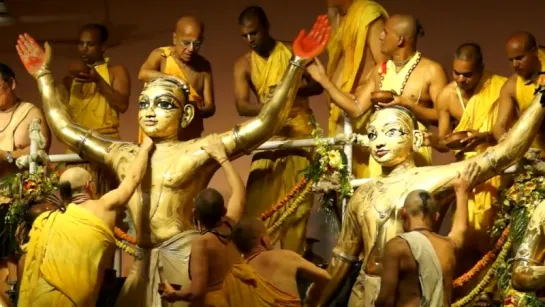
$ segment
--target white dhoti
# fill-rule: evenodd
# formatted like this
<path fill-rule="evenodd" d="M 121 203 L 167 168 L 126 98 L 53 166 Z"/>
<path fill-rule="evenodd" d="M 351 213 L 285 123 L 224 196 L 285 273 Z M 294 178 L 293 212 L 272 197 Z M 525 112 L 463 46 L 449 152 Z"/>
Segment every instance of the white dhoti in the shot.
<path fill-rule="evenodd" d="M 364 272 L 365 266 L 362 266 L 360 273 L 354 284 L 350 298 L 348 303 L 348 307 L 374 307 L 380 291 L 381 282 L 381 278 L 377 276 L 372 276 L 368 275 Z"/>
<path fill-rule="evenodd" d="M 178 302 L 172 303 L 162 302 L 158 289 L 159 284 L 166 279 L 169 283 L 181 285 L 182 287 L 188 287 L 190 282 L 188 271 L 192 240 L 200 234 L 197 230 L 189 230 L 175 236 L 156 247 L 149 249 L 137 248 L 136 258 L 132 268 L 124 284 L 120 294 L 116 302 L 116 306 L 121 307 L 176 307 L 189 306 L 190 302 Z"/>

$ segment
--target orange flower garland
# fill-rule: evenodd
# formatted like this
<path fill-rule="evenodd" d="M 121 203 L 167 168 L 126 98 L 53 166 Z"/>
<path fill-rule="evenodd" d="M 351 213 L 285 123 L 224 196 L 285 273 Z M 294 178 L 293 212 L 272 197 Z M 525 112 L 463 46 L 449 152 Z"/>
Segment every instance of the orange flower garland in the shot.
<path fill-rule="evenodd" d="M 509 230 L 509 225 L 504 230 L 501 236 L 497 242 L 492 250 L 491 250 L 476 263 L 475 266 L 461 276 L 456 279 L 453 283 L 453 287 L 456 288 L 461 287 L 471 280 L 492 261 L 496 258 L 498 253 L 502 250 L 503 245 L 504 245 L 508 238 Z"/>
<path fill-rule="evenodd" d="M 124 231 L 117 227 L 114 227 L 114 234 L 117 239 L 123 241 L 125 241 L 131 244 L 136 245 L 136 239 L 128 234 L 124 232 Z"/>
<path fill-rule="evenodd" d="M 280 209 L 283 207 L 291 200 L 305 187 L 308 182 L 308 181 L 304 176 L 297 185 L 279 202 L 270 208 L 260 215 L 260 220 L 263 221 L 267 220 L 269 218 Z"/>

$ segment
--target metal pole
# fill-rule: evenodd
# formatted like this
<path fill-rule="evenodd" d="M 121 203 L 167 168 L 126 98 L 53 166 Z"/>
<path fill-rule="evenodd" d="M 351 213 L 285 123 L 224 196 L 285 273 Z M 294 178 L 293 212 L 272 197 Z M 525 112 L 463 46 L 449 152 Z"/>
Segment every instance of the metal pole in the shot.
<path fill-rule="evenodd" d="M 343 149 L 347 159 L 347 163 L 348 171 L 352 173 L 352 164 L 353 148 L 351 143 L 346 143 L 348 144 L 345 144 Z M 353 133 L 353 131 L 351 121 L 349 117 L 347 116 L 345 112 L 343 112 L 344 124 L 344 134 L 347 139 L 350 139 Z M 345 197 L 342 201 L 342 211 L 341 222 L 344 218 L 345 212 L 346 212 L 347 204 L 347 200 Z"/>

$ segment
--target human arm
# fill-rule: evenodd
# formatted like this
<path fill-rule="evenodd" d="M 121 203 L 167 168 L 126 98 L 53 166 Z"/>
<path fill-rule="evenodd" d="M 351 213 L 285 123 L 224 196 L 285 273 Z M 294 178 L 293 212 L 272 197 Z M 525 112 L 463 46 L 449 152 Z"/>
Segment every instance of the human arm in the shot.
<path fill-rule="evenodd" d="M 452 125 L 451 121 L 450 106 L 453 102 L 451 98 L 453 96 L 450 88 L 446 87 L 439 95 L 437 101 L 438 122 L 437 137 L 432 139 L 431 146 L 437 150 L 441 152 L 447 152 L 450 150 L 446 146 L 444 142 L 446 137 L 452 132 L 451 125 Z"/>
<path fill-rule="evenodd" d="M 253 117 L 259 114 L 262 107 L 259 103 L 251 103 L 250 100 L 251 89 L 250 84 L 250 64 L 248 59 L 244 56 L 236 60 L 234 67 L 234 84 L 235 102 L 236 108 L 240 116 L 249 117 Z"/>
<path fill-rule="evenodd" d="M 545 243 L 543 231 L 543 227 L 545 220 L 545 201 L 539 204 L 534 210 L 531 216 L 521 243 L 516 253 L 513 268 L 511 281 L 514 288 L 519 291 L 528 292 L 539 291 L 545 287 L 545 266 L 543 263 L 543 250 Z"/>
<path fill-rule="evenodd" d="M 328 40 L 330 31 L 326 15 L 321 15 L 318 19 L 308 36 L 304 30 L 300 32 L 297 38 L 294 42 L 294 55 L 290 61 L 289 66 L 280 82 L 276 87 L 270 99 L 262 108 L 256 117 L 240 125 L 238 125 L 231 131 L 222 134 L 222 139 L 226 147 L 226 151 L 229 158 L 233 159 L 243 154 L 248 154 L 275 134 L 283 125 L 288 116 L 294 101 L 297 89 L 306 65 L 324 50 Z"/>
<path fill-rule="evenodd" d="M 38 45 L 34 39 L 27 34 L 19 36 L 16 48 L 20 58 L 28 72 L 36 78 L 43 103 L 44 113 L 53 134 L 72 151 L 76 152 L 84 159 L 104 165 L 108 149 L 115 141 L 104 137 L 75 123 L 71 118 L 63 101 L 50 69 L 51 53 L 51 48 L 47 43 L 45 46 L 45 51 Z"/>
<path fill-rule="evenodd" d="M 375 304 L 376 307 L 392 307 L 396 306 L 397 288 L 399 279 L 400 261 L 405 253 L 409 252 L 407 244 L 403 239 L 396 237 L 386 243 L 384 253 L 384 264 L 383 271 L 381 275 L 381 280 L 380 291 Z"/>
<path fill-rule="evenodd" d="M 477 163 L 472 163 L 467 165 L 466 169 L 454 179 L 452 184 L 456 195 L 456 207 L 454 215 L 452 228 L 448 235 L 448 237 L 454 244 L 456 250 L 462 249 L 464 243 L 469 221 L 468 210 L 468 194 L 473 186 L 476 178 L 479 171 Z"/>
<path fill-rule="evenodd" d="M 207 118 L 213 116 L 216 110 L 214 95 L 212 70 L 210 69 L 204 75 L 203 99 L 203 104 L 200 108 L 200 114 L 203 118 Z"/>
<path fill-rule="evenodd" d="M 512 76 L 505 82 L 501 89 L 499 98 L 498 99 L 498 107 L 500 111 L 497 113 L 497 117 L 496 122 L 494 125 L 493 134 L 495 139 L 499 142 L 504 135 L 506 134 L 514 120 L 516 113 L 516 108 L 517 102 L 515 97 L 516 93 L 516 76 Z"/>
<path fill-rule="evenodd" d="M 366 184 L 359 188 L 349 201 L 348 208 L 342 223 L 341 233 L 333 250 L 333 255 L 326 270 L 332 278 L 323 291 L 317 292 L 313 283 L 310 287 L 304 304 L 306 304 L 323 306 L 336 292 L 348 273 L 354 263 L 358 262 L 363 246 L 363 239 L 361 231 L 362 227 L 357 220 L 358 209 L 362 200 L 367 194 L 370 184 Z"/>
<path fill-rule="evenodd" d="M 126 69 L 121 65 L 111 67 L 110 74 L 111 72 L 111 85 L 99 75 L 93 67 L 91 72 L 96 74 L 96 82 L 98 90 L 105 98 L 108 103 L 117 111 L 124 114 L 127 110 L 129 105 L 130 88 L 131 88 L 129 75 Z"/>
<path fill-rule="evenodd" d="M 225 146 L 222 142 L 220 137 L 216 135 L 209 136 L 208 144 L 202 148 L 214 159 L 221 165 L 226 174 L 227 180 L 232 192 L 231 196 L 227 205 L 227 211 L 226 216 L 235 222 L 235 223 L 239 221 L 243 214 L 246 200 L 246 191 L 244 183 L 238 172 L 233 167 L 229 160 L 225 151 Z"/>
<path fill-rule="evenodd" d="M 316 81 L 307 73 L 303 73 L 303 84 L 299 89 L 297 93 L 297 96 L 305 97 L 309 97 L 319 95 L 323 93 L 323 87 Z"/>
<path fill-rule="evenodd" d="M 317 266 L 313 263 L 305 259 L 300 255 L 292 251 L 287 250 L 283 250 L 284 255 L 281 256 L 287 261 L 294 264 L 297 268 L 297 272 L 307 279 L 313 282 L 314 286 L 312 288 L 313 293 L 310 295 L 315 296 L 320 294 L 327 284 L 331 278 L 331 277 L 327 271 Z M 309 305 L 306 302 L 304 305 L 305 306 Z"/>
<path fill-rule="evenodd" d="M 116 211 L 125 206 L 134 193 L 144 176 L 147 169 L 150 151 L 154 148 L 153 140 L 146 136 L 143 142 L 140 146 L 140 148 L 126 176 L 122 180 L 118 187 L 102 196 L 99 201 L 103 203 L 103 208 L 109 211 Z"/>
<path fill-rule="evenodd" d="M 161 72 L 161 65 L 162 61 L 165 57 L 164 52 L 160 49 L 154 49 L 150 54 L 144 63 L 139 70 L 138 79 L 143 82 L 150 82 L 156 79 L 168 77 L 168 75 Z"/>

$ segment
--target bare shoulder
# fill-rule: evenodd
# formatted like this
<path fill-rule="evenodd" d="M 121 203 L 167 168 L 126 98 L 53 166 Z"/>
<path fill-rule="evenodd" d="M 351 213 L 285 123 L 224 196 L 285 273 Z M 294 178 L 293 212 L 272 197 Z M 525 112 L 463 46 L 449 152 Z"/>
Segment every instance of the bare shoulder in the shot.
<path fill-rule="evenodd" d="M 206 58 L 201 55 L 197 55 L 194 62 L 194 67 L 192 67 L 200 73 L 205 74 L 210 74 L 212 70 L 212 66 L 210 62 Z"/>
<path fill-rule="evenodd" d="M 250 67 L 251 57 L 250 58 L 250 53 L 248 52 L 238 58 L 237 59 L 234 64 L 234 69 L 237 71 L 249 71 Z"/>
<path fill-rule="evenodd" d="M 113 64 L 108 66 L 109 70 L 112 74 L 118 75 L 122 74 L 124 75 L 128 75 L 128 71 L 123 65 L 119 64 Z"/>
<path fill-rule="evenodd" d="M 438 101 L 439 107 L 444 106 L 442 107 L 447 107 L 450 103 L 452 100 L 457 99 L 457 95 L 456 90 L 457 86 L 456 82 L 452 81 L 444 87 L 442 91 L 440 92 Z"/>
<path fill-rule="evenodd" d="M 421 63 L 423 68 L 424 68 L 429 72 L 431 76 L 436 76 L 439 74 L 446 75 L 445 71 L 442 65 L 437 62 L 430 59 L 426 57 L 422 57 L 420 63 Z"/>
<path fill-rule="evenodd" d="M 407 254 L 409 251 L 409 247 L 407 241 L 400 237 L 396 236 L 387 242 L 385 246 L 385 256 L 393 257 L 397 257 L 398 258 L 402 256 Z"/>
<path fill-rule="evenodd" d="M 503 85 L 501 90 L 503 94 L 508 94 L 513 97 L 515 97 L 517 80 L 518 80 L 518 75 L 516 74 L 512 74 Z"/>

